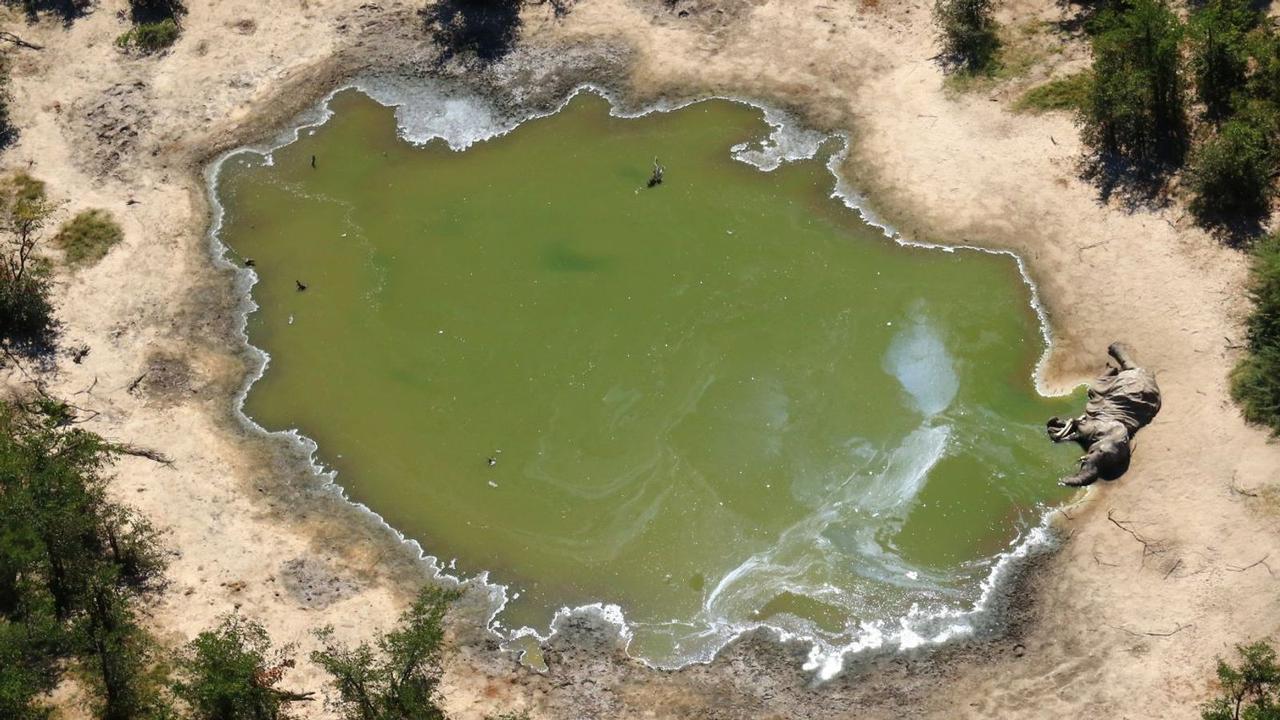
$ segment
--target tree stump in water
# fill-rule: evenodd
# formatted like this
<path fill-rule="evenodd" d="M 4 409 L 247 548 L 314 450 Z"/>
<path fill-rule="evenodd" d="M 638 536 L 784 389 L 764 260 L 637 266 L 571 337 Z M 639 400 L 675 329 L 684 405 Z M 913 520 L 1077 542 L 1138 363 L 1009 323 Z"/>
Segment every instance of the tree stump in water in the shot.
<path fill-rule="evenodd" d="M 652 188 L 663 183 L 664 168 L 658 161 L 658 160 L 655 156 L 653 170 L 650 179 L 648 180 L 647 187 Z"/>

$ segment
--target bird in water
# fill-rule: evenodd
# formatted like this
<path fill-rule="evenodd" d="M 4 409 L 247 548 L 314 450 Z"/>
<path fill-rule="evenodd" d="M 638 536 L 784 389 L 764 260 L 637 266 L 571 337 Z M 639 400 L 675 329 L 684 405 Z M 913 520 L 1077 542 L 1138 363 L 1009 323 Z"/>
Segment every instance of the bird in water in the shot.
<path fill-rule="evenodd" d="M 487 460 L 487 465 L 490 467 L 494 467 L 497 463 L 497 459 L 494 457 L 489 457 Z"/>
<path fill-rule="evenodd" d="M 296 286 L 297 291 L 301 292 L 307 290 L 308 286 L 299 280 L 295 280 Z"/>
<path fill-rule="evenodd" d="M 256 267 L 256 261 L 251 258 L 244 258 L 244 267 Z"/>

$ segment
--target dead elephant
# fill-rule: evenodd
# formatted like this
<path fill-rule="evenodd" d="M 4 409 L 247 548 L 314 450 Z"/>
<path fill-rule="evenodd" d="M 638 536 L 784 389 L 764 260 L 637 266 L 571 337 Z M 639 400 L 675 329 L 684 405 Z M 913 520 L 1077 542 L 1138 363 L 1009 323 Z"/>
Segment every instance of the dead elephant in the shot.
<path fill-rule="evenodd" d="M 1161 408 L 1161 395 L 1153 373 L 1134 364 L 1128 346 L 1114 342 L 1107 350 L 1119 367 L 1108 364 L 1107 371 L 1088 388 L 1088 400 L 1084 414 L 1072 419 L 1052 418 L 1047 423 L 1048 436 L 1055 442 L 1077 441 L 1085 451 L 1076 473 L 1061 480 L 1062 485 L 1077 487 L 1089 485 L 1099 479 L 1112 480 L 1121 476 L 1129 467 L 1132 439 L 1140 428 L 1151 422 Z"/>

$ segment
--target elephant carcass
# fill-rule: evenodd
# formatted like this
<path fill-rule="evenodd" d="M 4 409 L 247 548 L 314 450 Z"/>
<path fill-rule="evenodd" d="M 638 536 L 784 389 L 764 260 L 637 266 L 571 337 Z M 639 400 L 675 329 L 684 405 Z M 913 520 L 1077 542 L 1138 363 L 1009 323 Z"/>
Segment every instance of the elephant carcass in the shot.
<path fill-rule="evenodd" d="M 1061 480 L 1061 484 L 1068 486 L 1087 486 L 1099 479 L 1114 480 L 1128 470 L 1133 436 L 1154 418 L 1161 406 L 1161 395 L 1153 373 L 1133 364 L 1129 348 L 1121 343 L 1113 343 L 1107 350 L 1119 367 L 1108 365 L 1108 370 L 1088 388 L 1088 400 L 1084 414 L 1071 419 L 1051 418 L 1047 424 L 1048 435 L 1054 442 L 1077 441 L 1085 451 L 1076 473 Z"/>

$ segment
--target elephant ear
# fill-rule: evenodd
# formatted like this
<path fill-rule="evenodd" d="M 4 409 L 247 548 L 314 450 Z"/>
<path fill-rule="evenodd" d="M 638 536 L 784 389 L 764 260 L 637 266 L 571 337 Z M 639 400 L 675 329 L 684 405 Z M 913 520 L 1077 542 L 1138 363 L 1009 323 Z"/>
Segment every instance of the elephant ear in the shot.
<path fill-rule="evenodd" d="M 1098 476 L 1105 480 L 1116 480 L 1127 471 L 1130 465 L 1131 455 L 1129 442 L 1127 436 L 1123 439 L 1115 438 L 1107 438 L 1097 443 L 1090 449 L 1089 454 L 1093 459 L 1098 472 Z"/>

